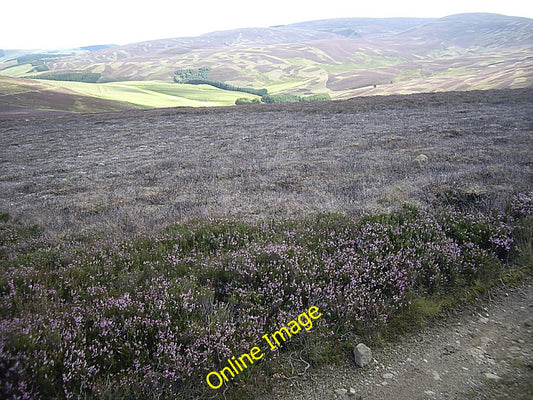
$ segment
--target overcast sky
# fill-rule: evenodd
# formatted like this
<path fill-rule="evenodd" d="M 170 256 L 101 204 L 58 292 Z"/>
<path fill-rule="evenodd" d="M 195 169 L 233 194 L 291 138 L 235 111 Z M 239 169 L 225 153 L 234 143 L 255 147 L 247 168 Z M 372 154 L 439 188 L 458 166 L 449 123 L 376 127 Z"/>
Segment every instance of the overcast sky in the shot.
<path fill-rule="evenodd" d="M 1 9 L 0 32 L 0 49 L 29 48 L 41 48 L 45 49 L 75 47 L 97 44 L 124 44 L 153 39 L 198 35 L 212 31 L 248 27 L 262 27 L 318 19 L 342 17 L 438 17 L 467 12 L 488 12 L 533 18 L 533 2 L 525 0 L 449 0 L 433 2 L 428 0 L 360 1 L 338 0 L 265 0 L 261 1 L 247 0 L 176 0 L 172 1 L 162 0 L 138 1 L 94 0 L 83 2 L 68 0 L 24 0 L 3 2 Z"/>

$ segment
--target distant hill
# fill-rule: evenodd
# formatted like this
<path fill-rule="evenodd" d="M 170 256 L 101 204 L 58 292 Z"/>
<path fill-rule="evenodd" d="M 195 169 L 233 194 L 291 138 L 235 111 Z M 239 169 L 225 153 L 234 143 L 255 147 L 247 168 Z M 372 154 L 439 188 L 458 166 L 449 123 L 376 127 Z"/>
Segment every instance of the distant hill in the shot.
<path fill-rule="evenodd" d="M 112 47 L 114 47 L 117 45 L 90 45 L 92 46 L 87 46 L 81 47 L 81 50 L 94 51 L 105 49 Z"/>
<path fill-rule="evenodd" d="M 214 32 L 196 37 L 175 38 L 99 48 L 93 46 L 92 51 L 68 57 L 44 60 L 49 72 L 61 73 L 78 72 L 101 74 L 100 82 L 133 81 L 157 81 L 172 82 L 175 70 L 208 67 L 210 79 L 241 87 L 267 88 L 270 93 L 305 95 L 327 92 L 334 100 L 364 95 L 437 91 L 527 87 L 533 85 L 533 19 L 479 13 L 454 15 L 438 19 L 402 18 L 375 19 L 361 18 L 328 19 L 267 28 L 251 28 Z M 37 74 L 18 66 L 11 66 L 12 76 L 25 77 Z"/>
<path fill-rule="evenodd" d="M 327 32 L 332 33 L 350 38 L 366 38 L 385 37 L 404 32 L 412 28 L 434 21 L 434 19 L 428 18 L 338 18 L 336 19 L 330 19 L 302 22 L 288 25 L 288 27 L 296 28 L 314 31 Z"/>

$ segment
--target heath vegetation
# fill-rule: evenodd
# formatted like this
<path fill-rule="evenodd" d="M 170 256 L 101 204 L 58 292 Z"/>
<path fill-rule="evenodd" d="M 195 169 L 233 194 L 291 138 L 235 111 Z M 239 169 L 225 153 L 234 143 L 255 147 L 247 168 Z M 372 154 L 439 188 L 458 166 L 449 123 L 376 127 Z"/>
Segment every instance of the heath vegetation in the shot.
<path fill-rule="evenodd" d="M 250 397 L 281 373 L 288 375 L 347 356 L 356 339 L 379 341 L 402 333 L 445 308 L 486 289 L 499 279 L 516 279 L 531 273 L 533 213 L 531 141 L 533 122 L 530 90 L 470 92 L 278 105 L 253 105 L 229 109 L 175 109 L 1 122 L 0 304 L 0 394 L 5 398 L 169 399 Z M 323 314 L 310 331 L 301 332 L 216 391 L 204 381 L 208 372 L 222 370 L 230 356 L 242 354 L 313 305 Z"/>

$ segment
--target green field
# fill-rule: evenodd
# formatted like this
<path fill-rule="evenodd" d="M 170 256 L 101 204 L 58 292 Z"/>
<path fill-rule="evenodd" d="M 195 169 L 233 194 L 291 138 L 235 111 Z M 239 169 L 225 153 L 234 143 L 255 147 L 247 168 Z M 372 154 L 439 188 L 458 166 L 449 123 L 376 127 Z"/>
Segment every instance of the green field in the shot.
<path fill-rule="evenodd" d="M 7 68 L 0 70 L 0 75 L 8 76 L 13 77 L 23 77 L 27 75 L 34 67 L 30 64 L 20 64 L 22 65 L 12 64 L 14 65 Z M 10 65 L 7 62 L 6 65 Z"/>
<path fill-rule="evenodd" d="M 69 89 L 85 95 L 132 104 L 142 108 L 156 108 L 186 106 L 201 107 L 234 105 L 236 99 L 245 97 L 252 99 L 258 97 L 244 93 L 221 90 L 208 85 L 196 85 L 180 84 L 152 81 L 136 81 L 103 83 L 98 84 L 75 82 L 42 80 L 53 86 Z"/>

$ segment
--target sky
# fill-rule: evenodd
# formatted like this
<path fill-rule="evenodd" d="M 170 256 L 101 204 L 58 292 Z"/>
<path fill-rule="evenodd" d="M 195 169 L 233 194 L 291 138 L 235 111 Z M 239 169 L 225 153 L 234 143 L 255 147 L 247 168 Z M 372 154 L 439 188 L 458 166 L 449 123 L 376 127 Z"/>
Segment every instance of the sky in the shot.
<path fill-rule="evenodd" d="M 533 18 L 533 2 L 522 0 L 451 0 L 441 1 L 415 0 L 391 1 L 309 0 L 190 0 L 184 1 L 152 0 L 148 1 L 96 0 L 81 2 L 70 0 L 25 0 L 3 2 L 0 17 L 0 49 L 57 49 L 102 44 L 126 44 L 147 40 L 198 35 L 214 31 L 250 27 L 264 27 L 319 19 L 345 17 L 438 17 L 467 12 L 486 12 Z"/>

